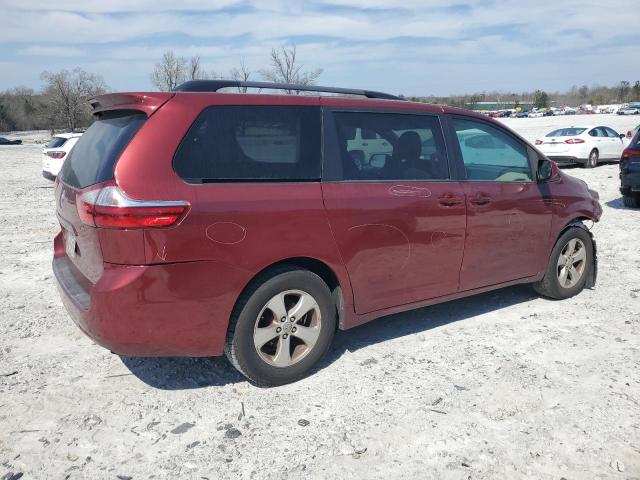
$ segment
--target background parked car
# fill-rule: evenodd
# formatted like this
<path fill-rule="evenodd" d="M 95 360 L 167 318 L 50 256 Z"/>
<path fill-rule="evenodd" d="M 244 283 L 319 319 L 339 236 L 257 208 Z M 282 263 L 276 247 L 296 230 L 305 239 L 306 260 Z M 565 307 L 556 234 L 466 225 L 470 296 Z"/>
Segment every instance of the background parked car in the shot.
<path fill-rule="evenodd" d="M 55 135 L 45 146 L 42 151 L 43 156 L 42 163 L 42 176 L 50 180 L 55 180 L 66 158 L 73 147 L 83 133 L 64 133 Z"/>
<path fill-rule="evenodd" d="M 617 111 L 617 114 L 622 115 L 633 115 L 640 114 L 640 103 L 634 103 L 621 108 Z"/>
<path fill-rule="evenodd" d="M 15 140 L 11 140 L 5 137 L 0 137 L 0 145 L 18 145 L 22 144 L 22 140 L 17 139 Z"/>
<path fill-rule="evenodd" d="M 640 130 L 636 130 L 636 133 L 627 147 L 623 152 L 620 164 L 620 174 L 621 186 L 620 190 L 623 196 L 623 201 L 625 206 L 635 208 L 640 208 Z"/>
<path fill-rule="evenodd" d="M 602 126 L 587 126 L 585 127 L 574 127 L 557 129 L 549 133 L 542 139 L 538 139 L 535 143 L 546 156 L 558 162 L 580 163 L 589 168 L 595 167 L 600 159 L 605 160 L 620 160 L 626 141 L 625 136 L 608 127 Z"/>

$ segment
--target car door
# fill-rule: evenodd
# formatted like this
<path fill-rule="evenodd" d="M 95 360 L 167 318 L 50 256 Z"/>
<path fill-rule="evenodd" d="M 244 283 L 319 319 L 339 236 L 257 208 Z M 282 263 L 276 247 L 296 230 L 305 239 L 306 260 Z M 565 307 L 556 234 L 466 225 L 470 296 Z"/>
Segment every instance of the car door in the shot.
<path fill-rule="evenodd" d="M 324 143 L 323 197 L 330 224 L 352 284 L 356 312 L 361 314 L 457 292 L 464 245 L 466 210 L 460 183 L 450 180 L 446 148 L 438 115 L 377 112 L 360 112 L 337 110 L 325 110 Z M 376 133 L 389 144 L 389 153 L 376 155 L 363 165 L 355 163 L 349 149 L 362 149 L 353 142 L 357 129 Z"/>
<path fill-rule="evenodd" d="M 614 130 L 608 127 L 603 127 L 606 132 L 611 146 L 610 149 L 610 154 L 609 158 L 617 160 L 621 158 L 624 147 L 624 138 L 621 138 L 619 133 Z"/>
<path fill-rule="evenodd" d="M 610 143 L 605 130 L 601 127 L 593 127 L 588 133 L 590 137 L 592 145 L 590 149 L 592 148 L 596 148 L 599 154 L 599 158 L 603 159 L 611 157 L 610 151 L 612 147 Z"/>
<path fill-rule="evenodd" d="M 460 117 L 452 117 L 449 122 L 452 134 L 454 149 L 463 168 L 461 172 L 467 207 L 467 225 L 464 258 L 460 274 L 460 289 L 464 291 L 533 276 L 546 267 L 547 257 L 546 245 L 550 231 L 552 210 L 533 176 L 529 151 L 524 142 L 498 126 L 483 120 Z"/>

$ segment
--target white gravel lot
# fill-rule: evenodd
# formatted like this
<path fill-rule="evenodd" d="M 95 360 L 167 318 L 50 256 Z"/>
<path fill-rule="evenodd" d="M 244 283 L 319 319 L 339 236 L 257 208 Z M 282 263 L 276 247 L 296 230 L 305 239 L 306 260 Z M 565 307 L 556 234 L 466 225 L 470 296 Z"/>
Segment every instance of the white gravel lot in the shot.
<path fill-rule="evenodd" d="M 562 303 L 539 298 L 525 285 L 388 317 L 337 335 L 329 356 L 312 376 L 289 386 L 267 389 L 251 386 L 223 359 L 123 359 L 95 345 L 76 328 L 61 305 L 51 273 L 52 238 L 57 231 L 51 183 L 40 177 L 40 146 L 30 143 L 15 147 L 0 147 L 0 251 L 0 480 L 23 472 L 24 478 L 91 479 L 201 478 L 218 479 L 344 478 L 543 479 L 640 478 L 640 253 L 640 212 L 623 208 L 618 189 L 618 164 L 603 165 L 593 170 L 565 169 L 599 191 L 604 210 L 602 221 L 594 227 L 599 253 L 600 276 L 596 287 Z M 594 116 L 506 119 L 507 123 L 531 140 L 557 126 L 602 123 L 624 132 L 640 121 L 640 117 Z M 43 137 L 24 135 L 25 141 Z"/>

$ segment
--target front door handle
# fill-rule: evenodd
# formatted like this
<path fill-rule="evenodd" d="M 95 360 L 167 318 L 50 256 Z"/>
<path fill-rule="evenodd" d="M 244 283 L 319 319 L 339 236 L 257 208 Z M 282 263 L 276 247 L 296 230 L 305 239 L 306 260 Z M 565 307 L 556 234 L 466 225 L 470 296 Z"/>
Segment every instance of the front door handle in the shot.
<path fill-rule="evenodd" d="M 448 207 L 453 207 L 464 203 L 464 199 L 460 196 L 453 193 L 446 193 L 438 197 L 438 202 L 441 206 Z"/>
<path fill-rule="evenodd" d="M 472 197 L 469 201 L 471 204 L 479 206 L 487 205 L 488 204 L 492 202 L 491 197 L 485 194 L 477 194 L 476 196 Z"/>

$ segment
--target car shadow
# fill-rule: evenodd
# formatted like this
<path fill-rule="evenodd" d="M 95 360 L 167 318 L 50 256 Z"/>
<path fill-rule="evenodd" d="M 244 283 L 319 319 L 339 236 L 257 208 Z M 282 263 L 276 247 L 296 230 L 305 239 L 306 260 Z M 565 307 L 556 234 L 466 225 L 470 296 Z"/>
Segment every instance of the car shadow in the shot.
<path fill-rule="evenodd" d="M 606 202 L 606 205 L 612 208 L 616 209 L 629 210 L 633 211 L 638 209 L 631 208 L 624 205 L 622 197 L 620 197 L 613 200 Z"/>
<path fill-rule="evenodd" d="M 517 285 L 462 299 L 387 316 L 346 331 L 337 331 L 328 354 L 311 373 L 324 369 L 336 361 L 346 352 L 351 352 L 393 339 L 426 331 L 448 324 L 468 319 L 472 317 L 531 300 L 537 297 L 532 288 L 526 285 Z M 225 357 L 195 358 L 150 358 L 121 356 L 122 363 L 139 379 L 153 388 L 165 390 L 180 390 L 219 386 L 245 381 L 247 380 L 230 365 Z"/>
<path fill-rule="evenodd" d="M 449 324 L 465 320 L 482 314 L 499 310 L 503 308 L 532 300 L 538 296 L 529 285 L 518 285 L 435 305 L 383 317 L 349 330 L 337 332 L 330 352 L 320 368 L 332 363 L 347 351 L 352 352 L 385 341 L 423 332 Z"/>
<path fill-rule="evenodd" d="M 559 168 L 564 170 L 581 169 L 585 169 L 584 165 L 580 163 L 561 163 L 557 165 Z M 600 160 L 595 168 L 606 165 L 614 165 L 620 162 L 617 160 Z"/>

